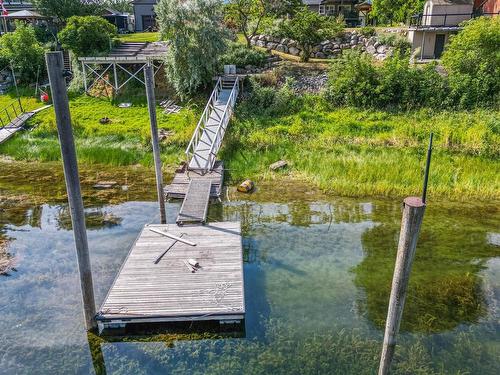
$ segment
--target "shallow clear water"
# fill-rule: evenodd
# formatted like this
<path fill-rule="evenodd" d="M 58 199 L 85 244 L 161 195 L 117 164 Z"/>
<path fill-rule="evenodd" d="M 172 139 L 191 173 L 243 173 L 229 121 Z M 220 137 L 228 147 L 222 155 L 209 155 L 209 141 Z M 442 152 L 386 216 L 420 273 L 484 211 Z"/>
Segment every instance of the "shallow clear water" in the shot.
<path fill-rule="evenodd" d="M 94 372 L 112 374 L 238 374 L 242 373 L 325 374 L 372 374 L 377 368 L 394 262 L 401 210 L 399 201 L 366 199 L 332 199 L 315 195 L 265 197 L 258 195 L 210 207 L 210 220 L 241 220 L 243 229 L 247 317 L 244 338 L 172 340 L 167 335 L 152 341 L 100 342 L 85 332 L 80 302 L 80 293 L 72 235 L 66 206 L 46 203 L 19 205 L 0 211 L 0 233 L 8 239 L 7 250 L 16 260 L 16 268 L 6 276 L 0 276 L 0 374 L 85 374 Z M 498 374 L 500 353 L 500 248 L 498 242 L 500 215 L 496 205 L 436 204 L 429 205 L 417 251 L 394 367 L 395 373 L 449 373 Z M 151 202 L 126 202 L 113 205 L 87 207 L 90 245 L 97 302 L 101 303 L 134 239 L 144 224 L 158 221 L 156 204 Z M 180 204 L 168 203 L 169 221 L 174 221 Z"/>

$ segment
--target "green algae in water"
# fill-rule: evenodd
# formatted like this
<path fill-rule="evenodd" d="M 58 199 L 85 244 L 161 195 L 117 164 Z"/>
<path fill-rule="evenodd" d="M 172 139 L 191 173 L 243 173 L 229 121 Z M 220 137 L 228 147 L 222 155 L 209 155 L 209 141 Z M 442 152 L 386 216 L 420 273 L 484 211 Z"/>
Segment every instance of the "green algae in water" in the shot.
<path fill-rule="evenodd" d="M 211 220 L 242 220 L 244 246 L 247 318 L 245 338 L 222 338 L 200 334 L 169 334 L 138 339 L 133 337 L 117 342 L 86 334 L 84 328 L 72 235 L 66 222 L 67 206 L 48 202 L 19 204 L 0 212 L 0 231 L 10 239 L 7 251 L 18 258 L 17 271 L 0 279 L 2 297 L 0 328 L 0 374 L 105 373 L 114 374 L 373 374 L 377 369 L 401 214 L 400 203 L 381 200 L 330 199 L 313 191 L 309 194 L 297 185 L 297 195 L 266 196 L 265 190 L 252 196 L 231 196 L 231 201 L 210 207 Z M 395 374 L 421 374 L 446 373 L 499 374 L 499 347 L 498 305 L 500 290 L 500 248 L 488 240 L 491 233 L 498 233 L 499 213 L 496 206 L 431 203 L 426 213 L 411 280 L 409 296 L 393 369 Z M 87 198 L 93 204 L 86 211 L 94 221 L 89 236 L 97 301 L 102 301 L 133 240 L 143 225 L 158 219 L 155 202 L 126 202 L 102 206 Z M 174 221 L 180 204 L 168 204 L 168 220 Z M 118 219 L 113 226 L 100 219 L 106 214 Z"/>

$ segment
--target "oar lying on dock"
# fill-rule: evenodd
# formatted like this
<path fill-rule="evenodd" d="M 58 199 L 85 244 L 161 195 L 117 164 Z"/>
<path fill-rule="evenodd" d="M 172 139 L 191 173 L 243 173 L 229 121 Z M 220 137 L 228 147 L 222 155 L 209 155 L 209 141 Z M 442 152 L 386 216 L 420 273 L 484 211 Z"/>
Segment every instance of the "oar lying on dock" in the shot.
<path fill-rule="evenodd" d="M 154 264 L 158 264 L 159 262 L 163 257 L 178 241 L 179 240 L 174 240 L 174 242 L 159 256 L 157 258 L 154 262 Z M 185 234 L 183 233 L 182 233 L 179 238 L 183 236 Z"/>
<path fill-rule="evenodd" d="M 161 231 L 151 228 L 148 229 L 151 231 L 157 233 L 164 236 L 168 237 L 177 241 L 182 242 L 188 245 L 192 246 L 196 246 L 196 243 L 183 239 L 180 238 L 180 237 L 170 234 L 166 232 Z"/>

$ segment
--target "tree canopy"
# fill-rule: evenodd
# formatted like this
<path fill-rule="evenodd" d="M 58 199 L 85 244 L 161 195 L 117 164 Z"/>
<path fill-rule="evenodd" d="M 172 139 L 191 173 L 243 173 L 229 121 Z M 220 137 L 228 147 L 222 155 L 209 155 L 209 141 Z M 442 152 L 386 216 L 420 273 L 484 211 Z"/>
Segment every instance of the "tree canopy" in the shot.
<path fill-rule="evenodd" d="M 64 48 L 70 49 L 76 56 L 88 56 L 99 55 L 109 51 L 112 43 L 112 39 L 117 33 L 116 27 L 101 17 L 93 16 L 75 16 L 68 19 L 67 24 L 63 30 L 59 32 L 58 37 Z"/>
<path fill-rule="evenodd" d="M 74 16 L 78 16 L 101 15 L 103 8 L 102 2 L 97 0 L 33 0 L 34 5 L 41 14 L 51 17 L 55 17 L 58 25 L 61 26 L 65 24 L 70 17 Z"/>
<path fill-rule="evenodd" d="M 194 93 L 198 87 L 211 82 L 212 77 L 216 74 L 219 62 L 219 56 L 225 51 L 227 33 L 222 23 L 222 2 L 218 0 L 160 0 L 155 8 L 159 25 L 161 38 L 170 42 L 166 58 L 166 73 L 169 80 L 176 90 L 179 96 L 185 97 Z"/>
<path fill-rule="evenodd" d="M 373 0 L 371 16 L 377 18 L 378 23 L 406 22 L 410 16 L 417 14 L 422 12 L 425 0 Z"/>
<path fill-rule="evenodd" d="M 244 36 L 247 43 L 247 47 L 251 48 L 251 38 L 257 34 L 262 21 L 267 15 L 269 11 L 269 4 L 264 0 L 230 0 L 228 5 L 226 7 L 225 18 L 235 25 Z"/>
<path fill-rule="evenodd" d="M 44 49 L 36 38 L 35 31 L 32 26 L 27 25 L 23 23 L 17 23 L 15 32 L 4 34 L 0 39 L 0 61 L 2 64 L 2 68 L 6 65 L 11 64 L 15 71 L 18 78 L 24 83 L 32 83 L 36 78 L 38 71 L 41 75 L 45 69 L 44 56 Z"/>

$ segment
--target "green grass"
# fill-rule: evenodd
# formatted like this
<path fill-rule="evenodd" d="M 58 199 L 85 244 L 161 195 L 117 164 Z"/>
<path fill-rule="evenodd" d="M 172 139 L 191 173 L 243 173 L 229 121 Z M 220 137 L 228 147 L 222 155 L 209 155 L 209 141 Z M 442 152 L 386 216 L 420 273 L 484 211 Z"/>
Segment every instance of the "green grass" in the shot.
<path fill-rule="evenodd" d="M 118 39 L 122 42 L 154 42 L 159 41 L 159 33 L 157 32 L 139 32 L 135 33 L 127 34 L 122 34 L 118 36 Z"/>
<path fill-rule="evenodd" d="M 80 95 L 70 99 L 70 107 L 74 133 L 80 162 L 89 164 L 100 163 L 114 165 L 126 165 L 137 164 L 150 165 L 152 161 L 150 149 L 150 130 L 148 110 L 144 100 L 137 99 L 131 108 L 120 108 L 113 101 Z M 33 161 L 50 161 L 59 160 L 60 156 L 54 112 L 50 109 L 37 114 L 30 122 L 32 131 L 19 133 L 10 140 L 0 146 L 0 153 L 14 158 L 18 160 Z M 177 114 L 165 115 L 159 107 L 157 112 L 158 118 L 158 127 L 170 132 L 169 137 L 162 143 L 163 159 L 166 164 L 177 164 L 181 159 L 184 148 L 191 136 L 198 119 L 198 106 L 194 104 L 188 105 Z M 99 119 L 107 116 L 111 121 L 107 124 L 100 124 Z M 32 99 L 26 99 L 27 103 Z"/>
<path fill-rule="evenodd" d="M 433 112 L 426 109 L 407 113 L 393 113 L 381 111 L 366 111 L 352 108 L 330 109 L 318 96 L 306 98 L 300 109 L 289 115 L 267 116 L 263 108 L 253 111 L 241 105 L 226 141 L 222 157 L 227 163 L 232 180 L 236 183 L 244 179 L 269 180 L 293 177 L 310 182 L 331 193 L 350 196 L 376 195 L 381 196 L 400 196 L 419 193 L 421 189 L 424 164 L 429 133 L 435 131 L 435 145 L 430 176 L 430 195 L 462 200 L 474 198 L 483 199 L 500 199 L 500 145 L 499 112 L 480 110 L 469 112 Z M 283 158 L 292 163 L 288 169 L 278 172 L 269 172 L 268 165 Z"/>
<path fill-rule="evenodd" d="M 477 199 L 500 199 L 500 123 L 498 111 L 488 110 L 435 112 L 424 109 L 406 113 L 329 107 L 320 96 L 304 96 L 299 103 L 284 103 L 285 114 L 271 114 L 265 105 L 254 106 L 249 99 L 241 101 L 227 134 L 221 156 L 227 165 L 230 183 L 238 183 L 244 179 L 285 181 L 290 178 L 303 180 L 334 194 L 350 196 L 400 196 L 420 193 L 428 136 L 432 130 L 435 134 L 435 144 L 430 177 L 430 195 L 460 200 Z M 79 159 L 84 164 L 130 165 L 139 164 L 149 166 L 152 162 L 149 141 L 149 118 L 144 98 L 135 98 L 132 108 L 121 109 L 111 100 L 81 96 L 71 97 L 70 105 Z M 60 159 L 54 114 L 51 109 L 38 114 L 30 123 L 35 127 L 29 132 L 21 132 L 0 147 L 0 154 L 27 161 L 52 161 Z M 185 158 L 183 152 L 197 123 L 202 105 L 187 104 L 179 114 L 165 115 L 158 110 L 158 126 L 172 133 L 162 144 L 162 157 L 166 168 L 171 168 Z M 291 163 L 285 171 L 269 172 L 269 164 L 284 158 Z M 106 116 L 112 121 L 108 125 L 99 124 L 99 119 Z M 23 99 L 28 103 L 39 105 L 32 99 Z M 4 102 L 10 98 L 1 97 Z"/>

